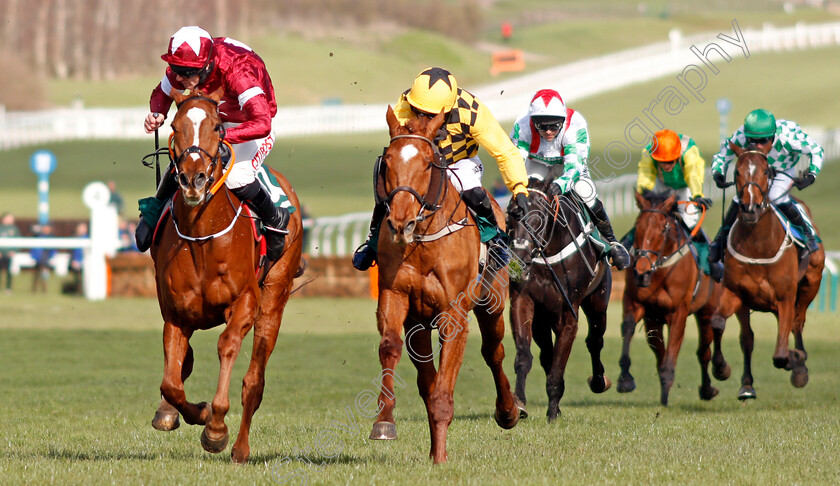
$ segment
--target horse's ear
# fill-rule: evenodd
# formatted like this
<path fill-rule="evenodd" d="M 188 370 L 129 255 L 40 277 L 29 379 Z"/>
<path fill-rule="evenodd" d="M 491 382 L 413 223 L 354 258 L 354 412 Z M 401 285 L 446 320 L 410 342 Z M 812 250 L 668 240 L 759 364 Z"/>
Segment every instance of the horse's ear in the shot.
<path fill-rule="evenodd" d="M 445 113 L 442 108 L 440 113 L 430 120 L 426 126 L 427 130 L 427 136 L 432 139 L 444 122 L 445 118 Z"/>
<path fill-rule="evenodd" d="M 739 156 L 743 153 L 745 149 L 739 147 L 732 142 L 730 142 L 729 145 L 730 149 L 738 156 Z"/>
<path fill-rule="evenodd" d="M 217 102 L 219 102 L 223 96 L 224 94 L 224 87 L 222 86 L 218 88 L 218 89 L 211 93 L 207 94 L 207 97 Z"/>
<path fill-rule="evenodd" d="M 397 129 L 401 126 L 399 121 L 396 116 L 391 105 L 388 105 L 386 116 L 386 120 L 388 124 L 390 135 L 393 137 Z"/>
<path fill-rule="evenodd" d="M 170 97 L 171 98 L 175 101 L 176 105 L 180 105 L 188 96 L 184 94 L 178 90 L 174 88 L 170 91 L 169 95 Z"/>
<path fill-rule="evenodd" d="M 648 207 L 650 203 L 649 202 L 640 192 L 636 191 L 635 192 L 635 196 L 637 207 L 641 210 L 642 210 Z"/>
<path fill-rule="evenodd" d="M 662 209 L 667 212 L 671 212 L 675 210 L 677 202 L 676 199 L 676 192 L 672 191 L 667 199 L 665 199 L 662 205 Z"/>

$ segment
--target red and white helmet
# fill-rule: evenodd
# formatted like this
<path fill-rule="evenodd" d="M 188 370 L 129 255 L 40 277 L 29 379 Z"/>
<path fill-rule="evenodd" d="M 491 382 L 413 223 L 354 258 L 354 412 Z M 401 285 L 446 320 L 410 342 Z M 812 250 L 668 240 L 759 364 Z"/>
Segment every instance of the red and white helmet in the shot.
<path fill-rule="evenodd" d="M 566 106 L 558 92 L 551 89 L 543 89 L 536 92 L 531 102 L 529 109 L 529 114 L 532 119 L 536 117 L 543 120 L 551 118 L 566 118 Z"/>
<path fill-rule="evenodd" d="M 213 44 L 212 38 L 208 32 L 197 26 L 186 26 L 178 30 L 170 39 L 169 45 L 167 53 L 161 56 L 161 59 L 172 65 L 196 68 L 201 68 L 206 66 L 212 54 Z"/>

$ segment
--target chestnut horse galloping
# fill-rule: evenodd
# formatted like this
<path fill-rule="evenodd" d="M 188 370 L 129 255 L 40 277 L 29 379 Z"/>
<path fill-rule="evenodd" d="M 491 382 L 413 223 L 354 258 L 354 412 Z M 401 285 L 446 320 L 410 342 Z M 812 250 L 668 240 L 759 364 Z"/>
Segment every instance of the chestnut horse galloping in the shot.
<path fill-rule="evenodd" d="M 163 399 L 152 423 L 157 430 L 173 430 L 179 426 L 178 414 L 189 424 L 205 425 L 200 441 L 205 450 L 215 453 L 223 451 L 229 441 L 225 416 L 229 409 L 229 387 L 232 368 L 246 334 L 254 327 L 253 349 L 249 368 L 243 380 L 242 395 L 242 421 L 231 453 L 233 462 L 244 463 L 250 455 L 249 432 L 252 418 L 262 400 L 267 362 L 276 342 L 283 312 L 290 295 L 293 279 L 301 266 L 302 226 L 299 210 L 291 214 L 284 254 L 268 271 L 261 286 L 258 277 L 261 244 L 255 239 L 254 223 L 246 207 L 224 186 L 224 174 L 219 152 L 222 145 L 222 126 L 218 113 L 219 93 L 183 95 L 173 90 L 171 95 L 179 108 L 172 122 L 173 134 L 169 145 L 180 190 L 175 196 L 170 216 L 161 224 L 151 250 L 155 268 L 158 299 L 164 323 L 164 375 L 160 389 Z M 193 351 L 188 341 L 195 331 L 212 328 L 226 324 L 217 342 L 220 368 L 217 390 L 211 403 L 191 403 L 185 397 L 184 382 L 193 370 Z M 284 176 L 272 171 L 293 206 L 300 208 L 296 194 Z"/>
<path fill-rule="evenodd" d="M 717 380 L 727 380 L 731 371 L 721 352 L 720 344 L 726 320 L 717 313 L 723 290 L 722 286 L 703 273 L 692 256 L 689 236 L 677 219 L 675 194 L 654 196 L 648 200 L 636 192 L 636 201 L 640 211 L 635 223 L 635 239 L 632 264 L 626 273 L 623 301 L 623 318 L 621 328 L 623 340 L 622 353 L 619 362 L 621 369 L 617 387 L 620 393 L 632 392 L 636 386 L 630 368 L 629 346 L 638 322 L 644 319 L 648 344 L 655 356 L 661 385 L 660 403 L 667 406 L 670 390 L 674 381 L 676 360 L 683 340 L 687 316 L 694 314 L 698 327 L 699 343 L 697 354 L 701 368 L 700 399 L 710 400 L 718 394 L 718 390 L 712 386 L 707 366 L 712 361 L 712 373 Z M 667 346 L 663 330 L 664 324 L 668 326 Z M 711 356 L 710 346 L 714 339 L 715 355 Z"/>
<path fill-rule="evenodd" d="M 546 374 L 546 391 L 548 398 L 547 416 L 549 421 L 555 420 L 560 413 L 559 404 L 565 390 L 565 372 L 567 363 L 578 328 L 578 310 L 583 309 L 587 319 L 589 331 L 585 341 L 591 360 L 592 374 L 587 381 L 592 392 L 601 394 L 611 386 L 600 357 L 607 323 L 606 312 L 610 297 L 612 277 L 610 268 L 600 256 L 605 245 L 593 243 L 587 235 L 594 229 L 591 222 L 586 224 L 578 217 L 582 206 L 567 194 L 552 200 L 547 193 L 555 174 L 551 173 L 542 181 L 532 178 L 529 182 L 529 205 L 532 209 L 520 224 L 511 223 L 510 232 L 515 255 L 523 262 L 525 270 L 521 279 L 511 283 L 510 299 L 511 303 L 510 316 L 516 351 L 514 367 L 516 375 L 515 395 L 520 402 L 521 417 L 527 417 L 525 388 L 527 376 L 531 369 L 533 358 L 530 348 L 532 337 L 540 349 L 539 360 Z"/>
<path fill-rule="evenodd" d="M 756 398 L 751 370 L 751 358 L 755 336 L 750 325 L 750 310 L 773 313 L 777 317 L 778 329 L 776 346 L 773 356 L 773 363 L 776 368 L 792 371 L 790 381 L 794 387 L 801 388 L 808 383 L 807 357 L 802 338 L 807 309 L 819 290 L 825 259 L 823 245 L 815 252 L 800 257 L 788 226 L 780 221 L 776 210 L 768 198 L 773 172 L 767 161 L 767 153 L 751 145 L 745 150 L 730 144 L 738 157 L 735 169 L 736 192 L 739 202 L 737 218 L 730 231 L 726 248 L 724 281 L 725 291 L 724 302 L 721 312 L 727 317 L 735 313 L 741 325 L 740 340 L 744 358 L 744 369 L 739 399 Z M 789 337 L 793 333 L 796 348 L 789 350 Z"/>
<path fill-rule="evenodd" d="M 443 113 L 433 118 L 415 117 L 401 127 L 390 105 L 386 116 L 391 140 L 375 170 L 377 195 L 385 202 L 388 213 L 383 223 L 389 229 L 380 232 L 378 244 L 379 288 L 377 323 L 380 334 L 379 356 L 382 369 L 382 391 L 379 397 L 379 412 L 370 437 L 374 439 L 396 439 L 394 381 L 395 370 L 402 353 L 401 330 L 405 330 L 407 351 L 418 373 L 417 384 L 427 410 L 431 439 L 430 456 L 435 464 L 447 461 L 446 441 L 448 429 L 454 414 L 453 394 L 458 372 L 462 363 L 468 330 L 468 314 L 471 309 L 477 319 L 482 337 L 481 352 L 492 373 L 496 386 L 495 420 L 503 428 L 512 428 L 518 422 L 519 413 L 503 369 L 504 302 L 508 276 L 504 267 L 495 273 L 486 270 L 480 275 L 479 259 L 481 247 L 479 233 L 458 193 L 448 179 L 446 165 L 433 140 L 444 119 Z M 499 206 L 493 202 L 498 222 L 503 220 Z M 432 328 L 438 328 L 438 341 L 433 345 Z M 439 370 L 435 366 L 435 355 L 439 355 Z"/>

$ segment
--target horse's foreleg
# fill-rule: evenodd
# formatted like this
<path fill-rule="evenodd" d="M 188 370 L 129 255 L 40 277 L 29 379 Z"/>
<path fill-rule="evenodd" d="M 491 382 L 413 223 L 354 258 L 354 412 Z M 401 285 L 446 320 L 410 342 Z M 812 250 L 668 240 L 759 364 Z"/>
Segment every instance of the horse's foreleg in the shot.
<path fill-rule="evenodd" d="M 553 357 L 550 369 L 546 378 L 546 390 L 548 398 L 548 405 L 547 416 L 550 423 L 560 415 L 559 402 L 565 391 L 565 370 L 571 350 L 577 331 L 577 323 L 570 311 L 564 309 L 557 323 L 556 338 L 553 350 Z"/>
<path fill-rule="evenodd" d="M 588 324 L 588 332 L 585 342 L 590 355 L 592 374 L 587 381 L 593 393 L 603 393 L 611 387 L 611 382 L 607 376 L 601 359 L 601 353 L 604 343 L 604 336 L 607 325 L 607 308 L 609 301 L 609 295 L 604 293 L 603 287 L 587 295 L 583 300 L 581 306 L 586 316 Z M 609 285 L 610 281 L 606 280 L 604 285 Z"/>
<path fill-rule="evenodd" d="M 163 431 L 169 431 L 177 429 L 180 425 L 179 414 L 176 408 L 168 402 L 163 397 L 153 419 L 152 424 L 155 429 Z M 193 348 L 188 345 L 181 372 L 181 381 L 185 382 L 192 372 L 194 361 Z"/>
<path fill-rule="evenodd" d="M 514 369 L 516 377 L 515 395 L 521 403 L 520 416 L 523 418 L 528 416 L 525 409 L 526 399 L 526 381 L 533 362 L 533 355 L 531 351 L 532 333 L 532 328 L 534 316 L 534 304 L 532 300 L 519 295 L 514 295 L 511 299 L 510 316 L 511 326 L 516 352 L 514 363 Z"/>
<path fill-rule="evenodd" d="M 171 404 L 184 418 L 187 423 L 192 425 L 196 424 L 203 425 L 210 419 L 210 406 L 206 403 L 193 404 L 187 401 L 184 389 L 184 377 L 191 368 L 192 364 L 189 342 L 190 335 L 184 333 L 182 329 L 170 322 L 165 322 L 163 335 L 164 351 L 164 375 L 160 389 L 164 402 L 160 403 L 165 413 L 169 410 L 163 403 Z"/>
<path fill-rule="evenodd" d="M 212 402 L 212 414 L 201 436 L 201 444 L 207 452 L 218 453 L 224 450 L 228 442 L 228 428 L 225 423 L 225 417 L 230 408 L 229 391 L 232 369 L 241 348 L 242 341 L 253 325 L 256 314 L 257 303 L 254 294 L 245 294 L 236 301 L 226 316 L 227 325 L 224 331 L 220 334 L 217 345 L 220 368 L 217 390 Z"/>
<path fill-rule="evenodd" d="M 738 400 L 756 399 L 756 393 L 753 387 L 753 377 L 751 371 L 751 358 L 754 346 L 754 334 L 750 324 L 750 309 L 745 305 L 743 305 L 737 310 L 736 315 L 740 324 L 740 343 L 744 359 L 744 365 L 742 377 L 742 386 L 738 395 Z"/>
<path fill-rule="evenodd" d="M 434 388 L 429 399 L 429 407 L 431 434 L 431 443 L 430 456 L 435 464 L 446 462 L 448 458 L 446 448 L 447 432 L 454 415 L 454 388 L 463 359 L 468 330 L 468 321 L 459 312 L 454 310 L 448 314 L 446 327 L 439 327 L 440 337 L 442 341 L 438 373 L 435 378 Z M 513 415 L 518 418 L 518 413 Z"/>
<path fill-rule="evenodd" d="M 639 303 L 627 295 L 627 291 L 625 288 L 625 296 L 623 302 L 623 317 L 621 325 L 622 345 L 622 349 L 619 363 L 621 371 L 618 380 L 617 391 L 620 393 L 626 393 L 634 391 L 636 387 L 634 378 L 630 372 L 631 360 L 629 352 L 630 344 L 634 334 L 636 325 L 644 317 L 644 307 Z"/>
<path fill-rule="evenodd" d="M 434 433 L 434 423 L 432 419 L 432 415 L 430 397 L 435 388 L 435 380 L 437 372 L 435 366 L 434 358 L 437 352 L 433 350 L 431 342 L 432 333 L 430 329 L 423 328 L 419 323 L 413 322 L 406 322 L 406 334 L 410 335 L 411 343 L 411 352 L 409 352 L 409 356 L 418 373 L 417 378 L 417 384 L 419 393 L 424 402 L 426 409 L 430 432 L 430 438 Z M 412 328 L 417 330 L 412 332 Z"/>
<path fill-rule="evenodd" d="M 385 289 L 380 291 L 376 315 L 378 328 L 381 336 L 379 348 L 379 358 L 382 369 L 381 376 L 381 389 L 378 402 L 380 409 L 370 435 L 370 439 L 397 439 L 395 422 L 393 411 L 395 404 L 394 381 L 395 369 L 401 357 L 403 344 L 401 337 L 401 330 L 406 320 L 408 312 L 408 301 L 405 295 Z M 408 353 L 417 353 L 420 358 L 419 350 L 413 349 L 413 333 L 423 332 L 422 327 L 416 327 L 406 333 Z M 433 359 L 433 356 L 427 358 Z"/>
<path fill-rule="evenodd" d="M 720 391 L 711 385 L 711 379 L 708 370 L 708 366 L 711 359 L 711 344 L 714 338 L 714 334 L 710 317 L 699 313 L 694 315 L 698 328 L 698 346 L 697 355 L 701 369 L 701 386 L 699 390 L 699 395 L 702 400 L 712 400 Z"/>
<path fill-rule="evenodd" d="M 265 373 L 268 360 L 274 350 L 277 340 L 283 312 L 289 297 L 288 287 L 280 296 L 267 299 L 266 295 L 262 295 L 261 312 L 254 327 L 253 348 L 249 368 L 243 379 L 242 398 L 243 411 L 241 423 L 237 437 L 231 451 L 232 461 L 236 463 L 244 463 L 250 455 L 249 436 L 253 416 L 260 407 L 265 386 Z"/>
<path fill-rule="evenodd" d="M 524 412 L 524 404 L 520 407 L 516 402 L 510 388 L 510 384 L 503 370 L 503 362 L 505 354 L 502 342 L 505 324 L 503 316 L 504 308 L 503 300 L 501 305 L 491 306 L 478 306 L 473 310 L 478 321 L 482 339 L 482 345 L 481 350 L 483 358 L 490 369 L 495 383 L 497 396 L 495 407 L 494 417 L 498 425 L 505 429 L 510 429 L 518 423 L 520 417 L 520 413 Z M 530 347 L 530 332 L 527 337 L 528 346 Z M 517 346 L 517 357 L 520 350 Z M 530 370 L 530 360 L 527 366 Z M 524 394 L 524 381 L 522 393 Z"/>
<path fill-rule="evenodd" d="M 679 353 L 684 336 L 686 320 L 688 313 L 687 308 L 681 305 L 666 317 L 666 321 L 668 324 L 668 342 L 665 351 L 665 356 L 659 366 L 659 372 L 661 391 L 660 403 L 666 406 L 668 403 L 669 393 L 674 381 L 676 361 Z"/>
<path fill-rule="evenodd" d="M 790 370 L 792 369 L 792 364 L 790 359 L 789 344 L 790 335 L 793 329 L 793 323 L 795 312 L 795 303 L 791 297 L 778 303 L 776 315 L 778 324 L 778 328 L 776 345 L 773 357 L 773 363 L 776 368 Z"/>

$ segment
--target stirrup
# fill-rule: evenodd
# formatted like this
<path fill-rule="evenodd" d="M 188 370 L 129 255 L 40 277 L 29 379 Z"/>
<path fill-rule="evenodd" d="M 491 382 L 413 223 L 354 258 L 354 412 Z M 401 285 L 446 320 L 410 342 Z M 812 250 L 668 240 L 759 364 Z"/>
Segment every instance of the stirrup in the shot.
<path fill-rule="evenodd" d="M 611 241 L 610 244 L 611 248 L 609 253 L 612 259 L 613 263 L 618 270 L 623 270 L 630 265 L 630 256 L 625 247 L 620 243 L 616 241 Z"/>
<path fill-rule="evenodd" d="M 511 259 L 511 257 L 504 238 L 501 233 L 500 233 L 487 242 L 488 248 L 488 266 L 495 271 L 503 267 L 507 266 Z"/>
<path fill-rule="evenodd" d="M 353 256 L 352 263 L 354 268 L 360 271 L 365 271 L 372 267 L 376 261 L 376 252 L 366 241 L 356 249 Z"/>

